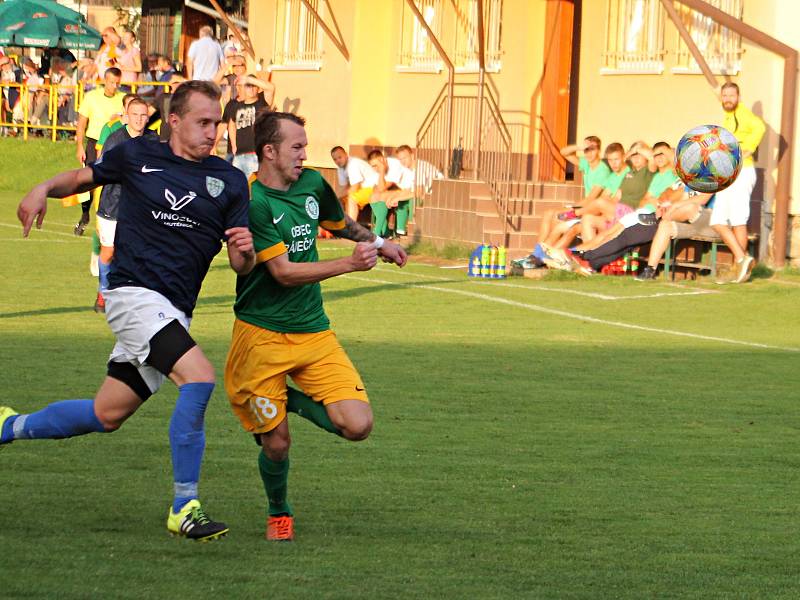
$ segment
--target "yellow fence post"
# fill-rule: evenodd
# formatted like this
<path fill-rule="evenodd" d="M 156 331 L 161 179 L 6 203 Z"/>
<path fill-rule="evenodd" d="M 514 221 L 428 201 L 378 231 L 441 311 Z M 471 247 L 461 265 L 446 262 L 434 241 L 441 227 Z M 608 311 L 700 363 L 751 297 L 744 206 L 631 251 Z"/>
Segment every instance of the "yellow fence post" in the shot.
<path fill-rule="evenodd" d="M 21 93 L 20 98 L 23 103 L 23 138 L 26 142 L 28 138 L 28 121 L 29 113 L 28 109 L 29 101 L 29 92 L 26 84 L 21 90 L 25 93 Z"/>

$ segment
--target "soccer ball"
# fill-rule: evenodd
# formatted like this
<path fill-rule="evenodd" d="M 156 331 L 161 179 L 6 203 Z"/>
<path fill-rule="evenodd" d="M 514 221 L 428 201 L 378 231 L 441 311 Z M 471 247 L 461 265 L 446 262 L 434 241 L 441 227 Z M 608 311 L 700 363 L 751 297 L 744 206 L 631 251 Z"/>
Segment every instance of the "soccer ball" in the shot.
<path fill-rule="evenodd" d="M 702 125 L 689 130 L 681 139 L 677 146 L 675 154 L 676 171 L 678 175 L 688 187 L 702 193 L 715 193 L 728 187 L 734 182 L 741 169 L 741 150 L 737 140 L 732 133 L 720 126 L 712 125 Z"/>

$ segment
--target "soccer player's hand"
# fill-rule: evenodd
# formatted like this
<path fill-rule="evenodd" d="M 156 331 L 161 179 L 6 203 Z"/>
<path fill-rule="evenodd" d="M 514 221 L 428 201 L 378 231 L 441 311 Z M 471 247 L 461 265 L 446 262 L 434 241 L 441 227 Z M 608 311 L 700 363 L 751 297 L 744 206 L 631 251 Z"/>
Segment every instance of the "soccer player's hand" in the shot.
<path fill-rule="evenodd" d="M 234 249 L 245 258 L 255 257 L 252 234 L 248 227 L 235 227 L 225 231 L 227 238 L 227 246 Z"/>
<path fill-rule="evenodd" d="M 23 198 L 18 207 L 17 216 L 23 227 L 23 237 L 28 237 L 30 231 L 35 219 L 37 228 L 40 230 L 47 210 L 47 193 L 39 186 L 34 188 Z"/>
<path fill-rule="evenodd" d="M 407 262 L 407 254 L 404 248 L 398 244 L 386 240 L 378 252 L 384 262 L 393 263 L 402 268 Z"/>
<path fill-rule="evenodd" d="M 82 145 L 78 145 L 77 148 L 76 153 L 76 157 L 81 166 L 85 165 L 86 158 L 86 154 L 85 149 Z"/>
<path fill-rule="evenodd" d="M 351 259 L 352 266 L 354 271 L 367 271 L 373 268 L 377 263 L 378 251 L 372 242 L 358 242 L 355 247 L 352 254 Z"/>

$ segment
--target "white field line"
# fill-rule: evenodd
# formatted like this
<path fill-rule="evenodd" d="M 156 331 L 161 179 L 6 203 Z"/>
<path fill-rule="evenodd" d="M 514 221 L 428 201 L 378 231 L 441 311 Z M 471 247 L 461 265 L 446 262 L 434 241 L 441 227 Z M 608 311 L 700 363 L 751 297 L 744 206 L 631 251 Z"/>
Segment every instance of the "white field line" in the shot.
<path fill-rule="evenodd" d="M 770 282 L 779 284 L 784 285 L 800 287 L 800 282 L 783 280 L 779 279 L 771 279 Z"/>
<path fill-rule="evenodd" d="M 50 231 L 46 229 L 38 230 L 34 225 L 31 230 L 31 233 L 35 235 L 46 235 L 48 234 L 62 236 L 76 239 L 80 239 L 72 233 L 65 233 Z M 0 223 L 2 227 L 17 229 L 20 233 L 20 239 L 25 239 L 21 237 L 22 229 L 21 224 L 16 224 Z M 91 240 L 91 236 L 83 238 L 87 240 Z"/>
<path fill-rule="evenodd" d="M 17 238 L 0 238 L 0 243 L 5 242 L 13 242 L 36 243 L 46 243 L 50 244 L 55 243 L 82 243 L 82 240 L 77 238 L 73 240 L 55 239 L 40 239 L 24 238 L 21 237 Z"/>
<path fill-rule="evenodd" d="M 777 350 L 800 353 L 800 348 L 780 346 L 698 334 L 674 330 L 651 327 L 616 321 L 607 320 L 527 303 L 515 301 L 499 297 L 469 291 L 422 284 L 404 283 L 350 275 L 346 275 L 345 278 L 366 282 L 397 286 L 413 287 L 442 293 L 459 295 L 471 298 L 500 304 L 566 318 L 603 325 L 639 331 L 675 336 L 754 348 Z"/>
<path fill-rule="evenodd" d="M 631 295 L 612 295 L 561 288 L 514 284 L 500 281 L 482 281 L 478 279 L 463 280 L 474 285 L 484 285 L 523 289 L 536 292 L 542 291 L 547 292 L 570 294 L 585 297 L 606 301 L 612 301 L 634 299 L 643 299 L 674 296 L 703 295 L 723 292 L 715 290 L 696 290 L 680 292 L 661 292 L 649 294 Z M 441 281 L 441 277 L 430 276 L 412 272 L 402 271 L 393 271 L 389 268 L 378 267 L 374 270 L 390 273 L 395 272 L 401 275 Z M 453 282 L 462 282 L 454 279 Z"/>

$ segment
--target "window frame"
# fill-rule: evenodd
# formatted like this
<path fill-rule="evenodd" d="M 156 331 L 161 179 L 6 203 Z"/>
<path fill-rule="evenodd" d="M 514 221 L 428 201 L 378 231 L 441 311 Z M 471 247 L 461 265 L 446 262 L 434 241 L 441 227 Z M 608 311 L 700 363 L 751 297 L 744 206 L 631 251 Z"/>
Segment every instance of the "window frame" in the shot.
<path fill-rule="evenodd" d="M 664 58 L 666 54 L 665 37 L 665 26 L 666 14 L 659 0 L 607 0 L 605 41 L 603 56 L 603 65 L 600 70 L 602 75 L 662 74 L 665 69 Z M 631 36 L 638 5 L 642 7 L 639 28 L 643 30 L 644 42 L 634 41 L 641 47 L 631 51 L 625 47 L 631 45 Z"/>
<path fill-rule="evenodd" d="M 276 71 L 282 70 L 293 71 L 320 71 L 323 64 L 323 31 L 316 19 L 300 0 L 277 0 L 276 4 L 273 55 L 269 69 Z M 320 15 L 324 4 L 318 0 L 308 0 Z M 305 39 L 309 34 L 313 35 L 310 44 Z M 298 58 L 304 54 L 311 54 L 312 58 Z"/>

